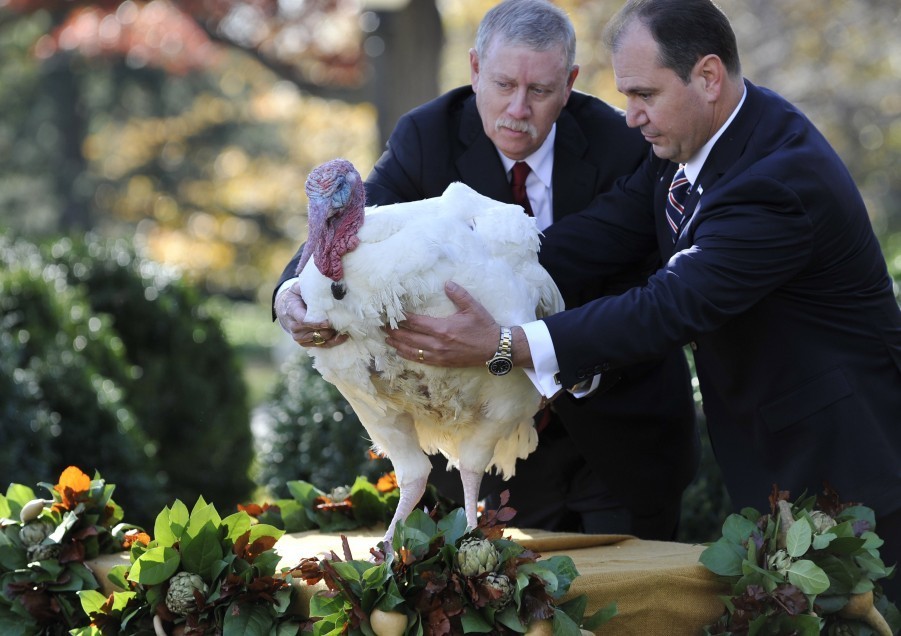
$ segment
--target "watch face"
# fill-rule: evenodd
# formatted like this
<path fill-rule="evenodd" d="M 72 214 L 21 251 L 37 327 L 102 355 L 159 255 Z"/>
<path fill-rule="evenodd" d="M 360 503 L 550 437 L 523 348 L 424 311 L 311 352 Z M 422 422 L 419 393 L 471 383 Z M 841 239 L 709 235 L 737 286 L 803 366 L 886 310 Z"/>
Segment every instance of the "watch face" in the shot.
<path fill-rule="evenodd" d="M 495 375 L 504 375 L 510 372 L 513 367 L 512 362 L 508 359 L 499 357 L 491 360 L 488 366 L 488 370 Z"/>

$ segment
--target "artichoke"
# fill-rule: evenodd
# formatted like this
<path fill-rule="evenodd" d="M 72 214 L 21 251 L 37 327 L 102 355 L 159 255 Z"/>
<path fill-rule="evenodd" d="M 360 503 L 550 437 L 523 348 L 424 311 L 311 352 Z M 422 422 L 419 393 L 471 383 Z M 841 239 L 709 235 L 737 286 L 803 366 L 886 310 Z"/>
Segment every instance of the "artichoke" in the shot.
<path fill-rule="evenodd" d="M 52 521 L 45 519 L 31 521 L 23 525 L 19 531 L 19 537 L 23 544 L 28 548 L 36 546 L 42 542 L 54 531 L 55 527 Z"/>
<path fill-rule="evenodd" d="M 183 616 L 196 609 L 197 605 L 193 590 L 198 590 L 204 597 L 208 590 L 207 586 L 199 575 L 186 572 L 179 572 L 171 578 L 165 601 L 167 608 L 174 614 Z"/>
<path fill-rule="evenodd" d="M 457 566 L 462 575 L 469 577 L 476 576 L 488 572 L 492 572 L 497 568 L 499 561 L 498 551 L 488 539 L 470 538 L 462 541 L 456 556 Z"/>
<path fill-rule="evenodd" d="M 814 526 L 814 531 L 818 534 L 824 534 L 837 525 L 836 521 L 832 517 L 825 513 L 817 510 L 810 513 L 810 517 Z"/>
<path fill-rule="evenodd" d="M 514 586 L 506 575 L 502 574 L 488 573 L 485 578 L 484 585 L 500 592 L 502 594 L 497 598 L 492 600 L 489 604 L 495 609 L 500 609 L 507 605 L 512 599 L 514 591 Z"/>
<path fill-rule="evenodd" d="M 334 502 L 339 502 L 343 501 L 349 497 L 351 493 L 351 489 L 348 486 L 344 485 L 335 487 L 331 492 L 327 493 L 326 497 L 330 500 Z"/>
<path fill-rule="evenodd" d="M 787 575 L 787 572 L 791 565 L 793 560 L 785 550 L 780 549 L 768 557 L 767 563 L 770 569 L 779 572 L 783 577 Z"/>
<path fill-rule="evenodd" d="M 44 544 L 32 545 L 27 548 L 26 553 L 29 562 L 51 559 L 57 559 L 60 555 L 61 545 L 54 543 Z"/>

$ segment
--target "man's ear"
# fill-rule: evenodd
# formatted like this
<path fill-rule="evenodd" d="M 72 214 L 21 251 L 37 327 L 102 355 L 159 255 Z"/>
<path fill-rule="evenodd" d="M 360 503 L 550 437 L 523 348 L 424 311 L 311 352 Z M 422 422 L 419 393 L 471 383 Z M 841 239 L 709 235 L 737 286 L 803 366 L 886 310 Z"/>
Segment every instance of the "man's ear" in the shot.
<path fill-rule="evenodd" d="M 716 101 L 719 97 L 727 71 L 720 57 L 714 54 L 708 54 L 700 59 L 696 64 L 693 71 L 693 75 L 701 82 L 701 86 L 703 90 L 707 95 L 709 101 Z"/>
<path fill-rule="evenodd" d="M 477 91 L 477 87 L 480 68 L 479 56 L 475 49 L 471 48 L 469 51 L 471 82 L 474 91 Z"/>
<path fill-rule="evenodd" d="M 567 81 L 565 88 L 565 95 L 564 104 L 567 102 L 572 90 L 573 90 L 574 83 L 579 73 L 580 68 L 578 65 L 574 65 L 570 71 L 568 76 Z"/>

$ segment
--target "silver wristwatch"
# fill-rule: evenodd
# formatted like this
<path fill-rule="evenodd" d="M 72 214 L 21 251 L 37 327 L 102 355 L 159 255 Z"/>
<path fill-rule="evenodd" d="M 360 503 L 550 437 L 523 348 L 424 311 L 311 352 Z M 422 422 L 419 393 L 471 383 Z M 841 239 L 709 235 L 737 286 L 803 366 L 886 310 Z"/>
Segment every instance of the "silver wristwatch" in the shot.
<path fill-rule="evenodd" d="M 501 376 L 510 372 L 513 368 L 512 353 L 512 332 L 510 328 L 501 325 L 499 343 L 497 350 L 492 358 L 485 363 L 489 372 L 497 376 Z"/>

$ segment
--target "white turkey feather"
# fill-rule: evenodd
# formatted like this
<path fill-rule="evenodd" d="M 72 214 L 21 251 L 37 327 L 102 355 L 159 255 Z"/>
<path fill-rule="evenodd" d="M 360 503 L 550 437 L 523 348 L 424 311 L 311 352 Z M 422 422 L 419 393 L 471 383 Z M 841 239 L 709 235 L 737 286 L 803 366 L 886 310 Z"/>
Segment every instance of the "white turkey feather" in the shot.
<path fill-rule="evenodd" d="M 337 347 L 308 349 L 316 369 L 344 395 L 367 431 L 375 447 L 392 461 L 403 496 L 405 487 L 421 492 L 431 465 L 424 453 L 442 452 L 464 476 L 496 469 L 506 478 L 514 473 L 516 460 L 527 456 L 538 445 L 532 417 L 540 409 L 541 397 L 521 368 L 498 378 L 484 368 L 439 368 L 402 359 L 385 342 L 384 325 L 396 326 L 406 312 L 444 317 L 457 311 L 443 289 L 449 279 L 466 288 L 503 325 L 517 325 L 562 310 L 562 300 L 556 286 L 537 260 L 540 235 L 533 218 L 526 216 L 519 206 L 501 203 L 481 195 L 462 183 L 452 183 L 440 197 L 405 203 L 367 207 L 360 226 L 356 221 L 358 245 L 340 255 L 340 273 L 321 274 L 322 263 L 336 263 L 336 255 L 329 260 L 322 234 L 348 241 L 341 233 L 339 219 L 353 204 L 342 207 L 349 198 L 362 207 L 362 182 L 350 163 L 337 159 L 317 168 L 308 179 L 311 230 L 299 273 L 301 293 L 307 306 L 306 323 L 326 321 L 350 339 Z M 314 228 L 316 204 L 328 207 L 329 229 Z M 467 517 L 472 524 L 478 483 L 475 494 L 467 492 Z M 399 509 L 385 536 L 390 538 L 395 522 L 410 512 Z M 335 195 L 339 188 L 357 188 L 356 195 Z"/>

